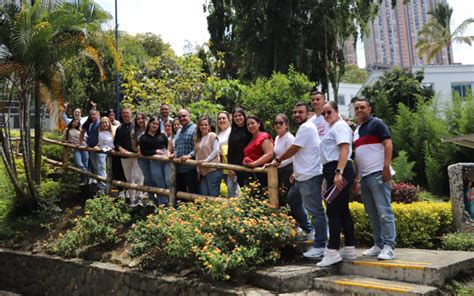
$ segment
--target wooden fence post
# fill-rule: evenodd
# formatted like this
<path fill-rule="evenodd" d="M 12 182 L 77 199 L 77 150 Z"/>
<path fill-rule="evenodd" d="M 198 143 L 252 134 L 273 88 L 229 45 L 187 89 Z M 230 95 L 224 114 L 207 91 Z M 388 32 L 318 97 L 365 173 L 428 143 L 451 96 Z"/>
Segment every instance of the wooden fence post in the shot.
<path fill-rule="evenodd" d="M 69 147 L 63 147 L 62 164 L 62 169 L 65 171 L 69 163 L 69 159 L 70 149 Z"/>
<path fill-rule="evenodd" d="M 176 179 L 176 165 L 174 162 L 170 162 L 171 167 L 170 172 L 170 181 L 169 188 L 170 192 L 169 197 L 169 207 L 176 207 L 177 192 Z"/>
<path fill-rule="evenodd" d="M 274 208 L 278 208 L 279 206 L 279 199 L 278 178 L 278 171 L 277 167 L 271 166 L 267 168 L 268 187 L 269 197 L 269 202 L 270 206 Z"/>
<path fill-rule="evenodd" d="M 107 194 L 110 194 L 112 189 L 113 173 L 113 162 L 112 157 L 113 157 L 111 153 L 107 153 L 106 158 L 106 186 L 107 186 L 106 190 Z"/>

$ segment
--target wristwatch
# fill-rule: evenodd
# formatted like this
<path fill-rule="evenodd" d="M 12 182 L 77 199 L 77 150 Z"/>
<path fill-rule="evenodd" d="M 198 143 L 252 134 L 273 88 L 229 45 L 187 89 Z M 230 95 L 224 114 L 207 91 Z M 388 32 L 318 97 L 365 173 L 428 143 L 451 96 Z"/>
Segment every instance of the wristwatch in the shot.
<path fill-rule="evenodd" d="M 335 174 L 343 174 L 343 170 L 337 168 L 335 171 Z"/>

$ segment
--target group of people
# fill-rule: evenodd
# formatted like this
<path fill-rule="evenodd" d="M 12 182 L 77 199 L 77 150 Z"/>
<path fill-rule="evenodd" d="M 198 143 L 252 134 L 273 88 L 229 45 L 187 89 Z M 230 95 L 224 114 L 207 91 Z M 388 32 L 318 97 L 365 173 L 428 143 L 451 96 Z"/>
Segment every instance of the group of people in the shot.
<path fill-rule="evenodd" d="M 293 110 L 293 120 L 299 126 L 295 135 L 290 132 L 288 115 L 278 113 L 272 125 L 277 135 L 275 140 L 266 132 L 260 119 L 256 116 L 248 116 L 243 109 L 237 107 L 231 115 L 225 111 L 217 113 L 215 133 L 210 118 L 201 116 L 196 124 L 192 122 L 189 111 L 185 109 L 180 109 L 175 120 L 169 117 L 169 105 L 163 104 L 160 108 L 160 117 L 137 113 L 132 120 L 131 110 L 127 108 L 121 110 L 122 123 L 117 122 L 112 114 L 100 118 L 95 108 L 90 111 L 88 120 L 81 123 L 80 110 L 69 124 L 65 132 L 65 140 L 75 144 L 104 149 L 114 149 L 123 153 L 139 153 L 144 156 L 162 155 L 177 159 L 184 163 L 176 167 L 177 190 L 211 196 L 219 196 L 222 181 L 226 183 L 229 197 L 238 197 L 240 186 L 257 179 L 264 188 L 267 184 L 266 175 L 213 168 L 201 164 L 206 163 L 226 163 L 251 167 L 278 166 L 279 186 L 286 192 L 291 214 L 299 224 L 301 235 L 314 241 L 312 247 L 302 255 L 309 258 L 323 258 L 317 265 L 322 267 L 334 264 L 344 259 L 356 259 L 354 225 L 349 208 L 350 190 L 362 190 L 362 200 L 371 223 L 374 239 L 374 246 L 362 254 L 366 256 L 375 256 L 380 260 L 394 259 L 396 234 L 393 212 L 391 206 L 391 175 L 392 142 L 389 129 L 383 121 L 371 115 L 370 101 L 356 97 L 354 108 L 358 125 L 355 131 L 339 114 L 336 102 L 326 101 L 323 92 L 315 91 L 310 94 L 312 113 L 306 102 L 295 103 Z M 164 188 L 168 188 L 170 177 L 170 167 L 168 162 L 144 158 L 124 157 L 120 159 L 126 182 Z M 74 156 L 76 165 L 85 170 L 89 169 L 101 176 L 105 176 L 105 161 L 104 154 L 91 153 L 87 156 L 83 151 L 76 150 Z M 324 207 L 322 189 L 324 179 L 328 188 L 336 188 L 339 194 Z M 140 203 L 141 192 L 128 190 L 128 196 L 132 204 Z M 159 205 L 167 203 L 167 197 L 150 194 L 149 198 Z M 184 164 L 189 158 L 197 161 L 197 167 Z M 340 234 L 344 233 L 344 247 L 340 250 Z M 106 185 L 99 182 L 98 188 L 103 189 Z"/>

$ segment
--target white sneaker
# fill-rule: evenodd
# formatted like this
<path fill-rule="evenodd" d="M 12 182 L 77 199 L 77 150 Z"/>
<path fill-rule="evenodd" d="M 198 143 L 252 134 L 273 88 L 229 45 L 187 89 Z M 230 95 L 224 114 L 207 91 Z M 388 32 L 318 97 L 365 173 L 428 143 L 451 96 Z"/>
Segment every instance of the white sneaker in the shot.
<path fill-rule="evenodd" d="M 391 260 L 396 258 L 396 254 L 394 249 L 390 246 L 388 245 L 384 245 L 384 247 L 380 253 L 377 257 L 378 259 L 385 260 Z"/>
<path fill-rule="evenodd" d="M 342 248 L 340 252 L 339 252 L 342 258 L 342 259 L 347 260 L 353 260 L 357 259 L 357 254 L 356 256 L 355 247 L 353 246 L 344 246 L 346 247 Z"/>
<path fill-rule="evenodd" d="M 329 249 L 326 254 L 320 262 L 316 264 L 319 267 L 326 267 L 334 264 L 339 262 L 343 260 L 343 259 L 337 250 Z"/>
<path fill-rule="evenodd" d="M 306 258 L 320 258 L 324 256 L 325 252 L 325 248 L 319 248 L 311 247 L 308 251 L 303 253 L 303 256 Z"/>
<path fill-rule="evenodd" d="M 368 250 L 367 250 L 363 252 L 363 256 L 367 256 L 372 257 L 378 256 L 381 253 L 382 249 L 376 245 L 373 246 L 373 247 Z"/>
<path fill-rule="evenodd" d="M 138 206 L 138 204 L 135 198 L 131 198 L 130 201 L 129 206 L 133 208 L 134 207 Z"/>

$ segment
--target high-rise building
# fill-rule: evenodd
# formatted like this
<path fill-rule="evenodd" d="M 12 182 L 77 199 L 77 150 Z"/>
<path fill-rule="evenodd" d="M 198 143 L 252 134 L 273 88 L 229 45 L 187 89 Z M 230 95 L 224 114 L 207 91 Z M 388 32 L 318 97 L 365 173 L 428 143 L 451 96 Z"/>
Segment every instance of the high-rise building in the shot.
<path fill-rule="evenodd" d="M 376 18 L 370 25 L 370 33 L 364 37 L 364 45 L 367 69 L 382 65 L 387 66 L 392 66 L 396 65 L 404 67 L 410 67 L 416 65 L 423 65 L 428 64 L 427 57 L 419 57 L 415 45 L 418 39 L 418 32 L 431 18 L 429 12 L 434 11 L 436 5 L 440 3 L 444 4 L 448 0 L 411 0 L 407 4 L 403 4 L 403 0 L 397 0 L 397 4 L 393 9 L 390 1 L 384 0 L 380 5 Z M 443 49 L 441 53 L 434 57 L 429 64 L 448 64 L 448 59 L 447 50 Z"/>
<path fill-rule="evenodd" d="M 357 52 L 355 47 L 354 38 L 355 37 L 351 36 L 344 42 L 344 52 L 346 60 L 346 63 L 349 64 L 357 65 L 358 60 L 357 59 Z"/>

